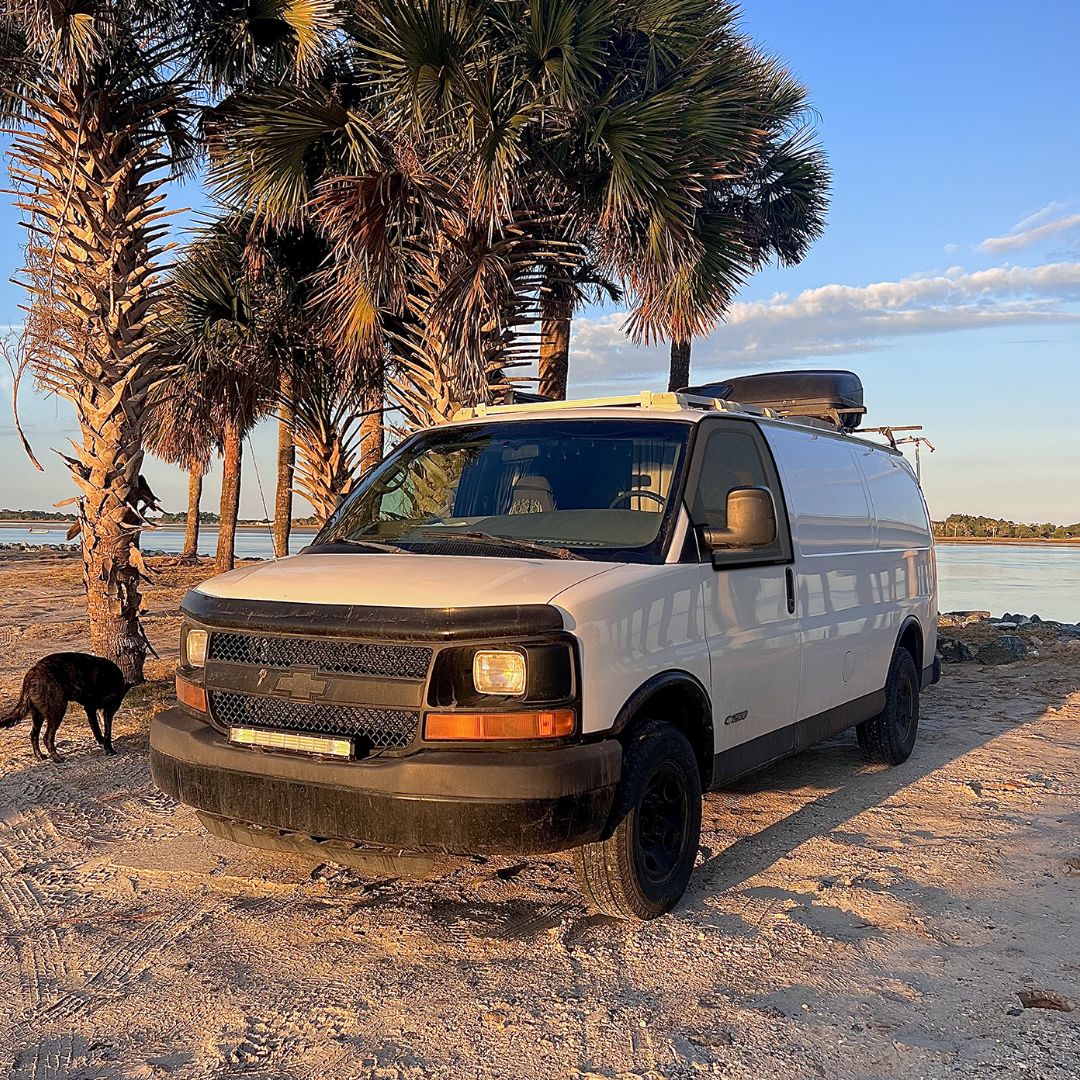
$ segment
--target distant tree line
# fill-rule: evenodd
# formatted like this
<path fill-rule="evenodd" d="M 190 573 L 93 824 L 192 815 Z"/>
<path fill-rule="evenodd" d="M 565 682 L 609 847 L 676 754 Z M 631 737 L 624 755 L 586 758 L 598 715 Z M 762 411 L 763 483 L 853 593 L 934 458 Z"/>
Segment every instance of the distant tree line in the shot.
<path fill-rule="evenodd" d="M 0 521 L 31 522 L 71 522 L 76 520 L 76 515 L 35 509 L 5 509 L 0 509 Z M 187 521 L 187 513 L 163 513 L 156 515 L 148 515 L 147 520 L 158 525 L 174 524 L 185 525 Z M 199 515 L 200 524 L 217 525 L 221 522 L 218 513 L 202 511 Z M 294 525 L 317 525 L 322 523 L 317 517 L 311 515 L 303 518 L 294 517 L 292 521 Z M 266 519 L 239 519 L 239 524 L 248 525 L 270 524 Z"/>
<path fill-rule="evenodd" d="M 1050 523 L 1019 523 L 1009 520 L 976 515 L 953 514 L 944 520 L 933 522 L 934 535 L 938 537 L 958 537 L 1012 539 L 1063 539 L 1080 538 L 1080 523 L 1065 525 Z"/>
<path fill-rule="evenodd" d="M 75 520 L 76 515 L 60 513 L 55 511 L 31 510 L 18 510 L 5 508 L 0 510 L 0 521 L 60 521 L 69 522 Z"/>

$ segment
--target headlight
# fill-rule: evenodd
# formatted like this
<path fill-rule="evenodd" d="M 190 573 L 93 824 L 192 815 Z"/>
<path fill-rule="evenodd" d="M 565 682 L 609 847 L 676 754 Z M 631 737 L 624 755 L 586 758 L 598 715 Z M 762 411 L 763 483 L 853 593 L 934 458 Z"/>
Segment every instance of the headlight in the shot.
<path fill-rule="evenodd" d="M 487 651 L 483 650 L 476 653 L 473 660 L 473 682 L 477 693 L 505 696 L 521 696 L 526 692 L 526 666 L 525 657 L 522 653 L 514 651 Z"/>
<path fill-rule="evenodd" d="M 203 667 L 206 660 L 208 640 L 208 631 L 197 629 L 188 629 L 182 638 L 181 661 L 184 667 L 194 668 Z"/>

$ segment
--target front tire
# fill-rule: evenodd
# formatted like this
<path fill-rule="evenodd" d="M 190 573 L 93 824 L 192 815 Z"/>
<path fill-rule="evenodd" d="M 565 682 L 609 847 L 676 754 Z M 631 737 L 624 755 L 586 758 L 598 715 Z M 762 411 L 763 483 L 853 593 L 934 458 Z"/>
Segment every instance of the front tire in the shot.
<path fill-rule="evenodd" d="M 893 657 L 886 685 L 886 705 L 880 714 L 856 726 L 858 744 L 863 758 L 868 762 L 883 763 L 895 766 L 907 760 L 914 747 L 918 731 L 920 680 L 915 661 L 906 649 L 898 647 Z"/>
<path fill-rule="evenodd" d="M 578 882 L 586 898 L 603 913 L 617 918 L 647 920 L 662 915 L 675 906 L 684 894 L 696 860 L 700 834 L 702 803 L 700 775 L 695 755 L 686 737 L 671 725 L 649 720 L 632 733 L 624 754 L 623 774 L 612 817 L 613 829 L 607 839 L 577 849 Z"/>

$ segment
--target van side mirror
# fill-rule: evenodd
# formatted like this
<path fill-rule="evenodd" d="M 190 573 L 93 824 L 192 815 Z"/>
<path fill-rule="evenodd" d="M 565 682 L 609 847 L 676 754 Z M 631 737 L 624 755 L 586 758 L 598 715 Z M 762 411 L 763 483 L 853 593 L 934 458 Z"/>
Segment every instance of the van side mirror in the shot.
<path fill-rule="evenodd" d="M 772 494 L 767 488 L 759 486 L 733 488 L 728 494 L 726 502 L 727 528 L 706 527 L 701 532 L 704 543 L 711 549 L 717 550 L 734 549 L 750 549 L 767 546 L 775 542 L 777 535 L 776 512 Z"/>

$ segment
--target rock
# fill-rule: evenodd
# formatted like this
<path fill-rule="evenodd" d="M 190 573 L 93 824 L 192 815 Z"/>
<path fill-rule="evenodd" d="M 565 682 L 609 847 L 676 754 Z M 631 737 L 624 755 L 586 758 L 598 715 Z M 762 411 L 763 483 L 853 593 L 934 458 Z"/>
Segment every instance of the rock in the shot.
<path fill-rule="evenodd" d="M 1026 990 L 1018 992 L 1018 996 L 1024 1008 L 1037 1008 L 1054 1010 L 1064 1012 L 1073 1012 L 1077 1007 L 1077 1003 L 1068 997 L 1049 990 Z"/>
<path fill-rule="evenodd" d="M 939 613 L 938 622 L 940 626 L 952 628 L 966 627 L 976 623 L 989 620 L 991 616 L 990 611 L 957 611 L 945 613 Z"/>
<path fill-rule="evenodd" d="M 943 663 L 957 663 L 970 662 L 975 659 L 975 653 L 967 644 L 955 638 L 943 637 L 939 634 L 937 643 L 938 653 Z"/>
<path fill-rule="evenodd" d="M 987 665 L 998 665 L 1012 663 L 1026 658 L 1029 654 L 1029 647 L 1022 639 L 1014 635 L 1003 634 L 993 641 L 978 648 L 975 653 L 975 658 L 979 663 Z"/>
<path fill-rule="evenodd" d="M 1043 621 L 1038 614 L 1032 614 L 1029 619 L 1030 622 L 1035 623 L 1040 623 Z"/>

